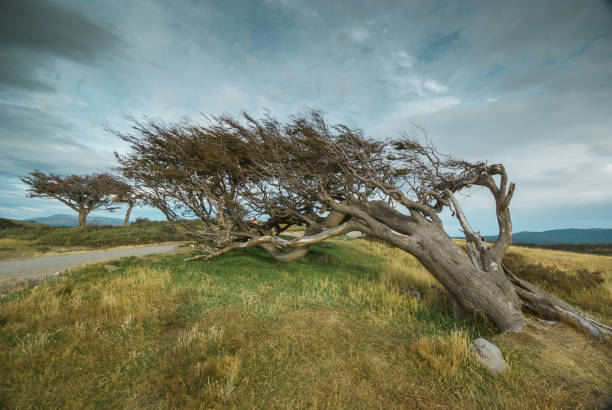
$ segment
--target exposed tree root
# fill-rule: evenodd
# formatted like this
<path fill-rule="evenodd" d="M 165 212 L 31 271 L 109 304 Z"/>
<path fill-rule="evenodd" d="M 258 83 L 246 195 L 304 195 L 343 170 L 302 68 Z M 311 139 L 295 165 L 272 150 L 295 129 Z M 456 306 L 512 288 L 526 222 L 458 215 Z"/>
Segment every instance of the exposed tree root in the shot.
<path fill-rule="evenodd" d="M 612 327 L 603 324 L 593 318 L 589 315 L 577 309 L 566 302 L 551 295 L 547 292 L 532 284 L 515 276 L 506 266 L 502 265 L 507 278 L 514 286 L 516 292 L 527 309 L 538 315 L 550 320 L 564 321 L 589 332 L 594 337 L 604 340 L 608 340 L 612 334 Z"/>

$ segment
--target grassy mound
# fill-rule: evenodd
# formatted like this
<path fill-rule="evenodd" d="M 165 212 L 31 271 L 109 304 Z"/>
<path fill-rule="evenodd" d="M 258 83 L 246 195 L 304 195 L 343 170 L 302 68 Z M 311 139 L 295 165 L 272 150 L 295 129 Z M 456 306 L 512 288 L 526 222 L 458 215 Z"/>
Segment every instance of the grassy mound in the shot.
<path fill-rule="evenodd" d="M 193 408 L 225 407 L 274 408 L 338 407 L 351 408 L 595 408 L 612 388 L 612 361 L 608 345 L 602 344 L 563 324 L 551 325 L 529 319 L 525 333 L 500 336 L 484 319 L 473 317 L 460 322 L 453 321 L 442 291 L 415 258 L 378 242 L 359 240 L 334 240 L 315 246 L 305 259 L 291 264 L 278 264 L 258 250 L 229 254 L 210 262 L 182 263 L 182 255 L 123 259 L 112 266 L 95 265 L 68 272 L 62 279 L 9 295 L 0 301 L 0 404 L 9 407 L 80 408 L 84 407 Z M 492 377 L 470 358 L 468 342 L 482 335 L 500 346 L 512 369 L 502 377 Z M 594 257 L 604 279 L 588 289 L 610 293 L 612 258 Z M 581 265 L 558 267 L 571 276 Z M 536 260 L 548 267 L 548 258 Z M 571 254 L 564 261 L 571 265 Z"/>
<path fill-rule="evenodd" d="M 134 245 L 164 242 L 181 241 L 187 239 L 185 231 L 168 222 L 146 221 L 148 220 L 134 222 L 128 226 L 94 226 L 90 225 L 82 228 L 62 227 L 56 227 L 35 223 L 21 223 L 5 219 L 0 221 L 0 259 L 20 257 L 26 257 L 49 252 L 79 249 L 90 249 L 129 245 Z"/>

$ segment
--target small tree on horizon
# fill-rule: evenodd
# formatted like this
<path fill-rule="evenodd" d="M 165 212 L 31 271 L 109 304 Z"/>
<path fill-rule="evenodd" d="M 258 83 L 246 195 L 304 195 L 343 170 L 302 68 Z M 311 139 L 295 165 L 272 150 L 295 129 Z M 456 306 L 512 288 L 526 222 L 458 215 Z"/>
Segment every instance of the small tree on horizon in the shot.
<path fill-rule="evenodd" d="M 134 207 L 140 203 L 144 203 L 142 195 L 135 190 L 132 185 L 131 185 L 121 178 L 116 176 L 116 181 L 113 189 L 114 193 L 113 199 L 113 203 L 118 204 L 126 204 L 128 208 L 125 215 L 123 225 L 125 226 L 129 225 L 129 219 L 132 211 Z"/>
<path fill-rule="evenodd" d="M 118 179 L 108 173 L 97 173 L 85 175 L 68 175 L 64 177 L 53 173 L 47 174 L 36 170 L 25 176 L 20 180 L 29 186 L 27 196 L 31 198 L 52 198 L 60 201 L 78 213 L 78 227 L 86 226 L 86 220 L 89 213 L 95 210 L 105 210 L 112 211 L 116 209 L 115 201 Z"/>

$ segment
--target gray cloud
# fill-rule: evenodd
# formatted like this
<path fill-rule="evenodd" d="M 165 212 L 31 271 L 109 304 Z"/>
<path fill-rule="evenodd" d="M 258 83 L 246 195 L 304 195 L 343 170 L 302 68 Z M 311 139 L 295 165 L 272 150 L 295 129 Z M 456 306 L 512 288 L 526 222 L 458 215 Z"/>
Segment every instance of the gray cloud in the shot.
<path fill-rule="evenodd" d="M 112 157 L 112 148 L 101 149 L 94 147 L 85 139 L 78 138 L 81 133 L 75 125 L 62 119 L 58 115 L 36 108 L 10 104 L 0 103 L 0 171 L 0 175 L 8 178 L 23 175 L 35 169 L 51 172 L 62 173 L 86 173 L 104 169 L 115 162 L 108 162 Z"/>
<path fill-rule="evenodd" d="M 37 140 L 28 142 L 42 142 L 46 140 L 55 140 L 59 143 L 67 143 L 71 142 L 69 138 L 61 137 L 59 134 L 60 130 L 64 132 L 70 132 L 71 125 L 44 111 L 37 108 L 4 103 L 0 103 L 0 129 L 5 140 L 17 140 L 27 135 Z"/>
<path fill-rule="evenodd" d="M 612 202 L 604 187 L 612 182 L 611 96 L 612 70 L 612 15 L 609 2 L 593 0 L 575 1 L 452 2 L 440 1 L 332 1 L 264 0 L 260 1 L 122 2 L 118 1 L 77 3 L 65 0 L 32 3 L 12 1 L 3 16 L 0 55 L 13 62 L 0 68 L 0 122 L 0 143 L 3 174 L 7 178 L 32 167 L 72 172 L 113 165 L 112 149 L 124 149 L 116 139 L 101 132 L 102 123 L 121 129 L 127 127 L 120 114 L 158 116 L 166 119 L 245 110 L 257 114 L 265 107 L 281 118 L 312 105 L 324 109 L 330 120 L 347 122 L 365 129 L 371 135 L 384 137 L 413 129 L 412 122 L 424 126 L 441 150 L 466 158 L 505 162 L 519 187 L 514 207 L 527 222 L 545 206 L 545 198 L 560 202 L 574 195 L 583 206 L 599 207 Z M 466 203 L 474 210 L 475 225 L 494 227 L 480 210 L 487 202 L 477 195 Z M 594 211 L 603 224 L 612 225 L 612 215 Z"/>
<path fill-rule="evenodd" d="M 106 50 L 117 51 L 121 42 L 118 36 L 106 27 L 96 23 L 93 19 L 79 12 L 61 5 L 50 2 L 30 0 L 2 0 L 2 12 L 0 19 L 0 47 L 11 49 L 28 49 L 55 56 L 87 64 L 93 64 L 101 60 L 100 52 Z"/>
<path fill-rule="evenodd" d="M 48 92 L 54 90 L 53 85 L 41 79 L 39 69 L 41 65 L 49 64 L 48 59 L 61 58 L 89 65 L 100 63 L 106 55 L 120 52 L 122 44 L 120 39 L 112 30 L 97 23 L 93 19 L 65 6 L 47 1 L 23 0 L 3 0 L 1 4 L 0 23 L 0 47 L 5 63 L 0 70 L 0 85 L 7 87 L 23 88 L 27 90 Z"/>
<path fill-rule="evenodd" d="M 34 67 L 41 65 L 41 59 L 37 56 L 32 55 L 25 57 L 23 52 L 10 52 L 2 51 L 0 54 L 2 61 L 11 62 L 0 65 L 0 88 L 11 88 L 37 92 L 42 92 L 46 93 L 55 91 L 55 87 L 39 78 Z"/>

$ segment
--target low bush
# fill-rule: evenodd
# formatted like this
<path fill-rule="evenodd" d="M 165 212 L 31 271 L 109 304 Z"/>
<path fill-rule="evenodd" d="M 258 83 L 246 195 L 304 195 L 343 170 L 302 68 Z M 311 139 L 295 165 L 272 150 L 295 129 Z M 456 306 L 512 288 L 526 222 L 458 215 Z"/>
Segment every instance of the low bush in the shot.
<path fill-rule="evenodd" d="M 0 218 L 0 230 L 9 229 L 15 228 L 21 226 L 16 223 L 8 219 L 2 218 Z"/>
<path fill-rule="evenodd" d="M 514 252 L 508 252 L 503 260 L 504 264 L 518 277 L 530 282 L 555 295 L 572 303 L 582 306 L 588 310 L 595 312 L 606 317 L 612 316 L 612 296 L 606 285 L 603 270 L 590 270 L 583 268 L 579 268 L 574 271 L 567 271 L 554 266 L 531 262 L 522 255 Z"/>
<path fill-rule="evenodd" d="M 544 265 L 540 263 L 529 263 L 521 255 L 509 253 L 504 259 L 504 263 L 514 274 L 523 279 L 533 283 L 551 292 L 568 294 L 586 289 L 590 289 L 598 287 L 604 283 L 604 279 L 601 271 L 590 271 L 586 269 L 580 269 L 573 273 L 569 273 L 555 267 Z"/>

